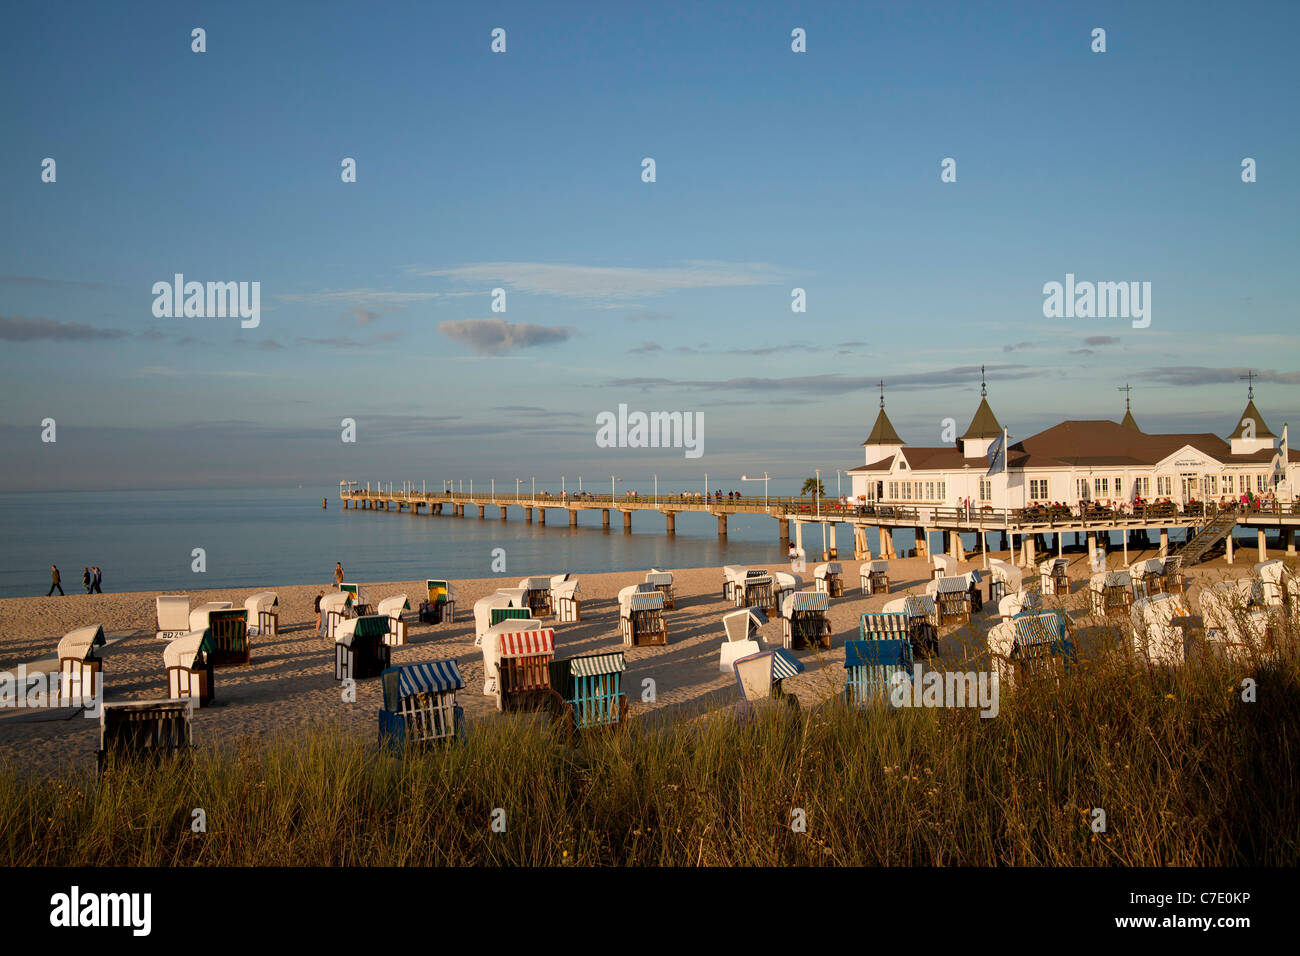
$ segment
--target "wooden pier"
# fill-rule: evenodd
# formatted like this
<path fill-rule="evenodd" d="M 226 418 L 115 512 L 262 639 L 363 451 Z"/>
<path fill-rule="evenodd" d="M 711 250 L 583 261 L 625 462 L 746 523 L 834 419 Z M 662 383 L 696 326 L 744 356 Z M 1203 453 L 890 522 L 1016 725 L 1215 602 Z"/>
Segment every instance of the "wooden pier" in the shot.
<path fill-rule="evenodd" d="M 882 558 L 897 557 L 891 533 L 899 529 L 913 529 L 916 556 L 947 553 L 966 558 L 960 534 L 972 534 L 990 550 L 1017 550 L 1021 565 L 1034 567 L 1038 549 L 1063 553 L 1065 535 L 1074 535 L 1076 546 L 1086 542 L 1090 553 L 1096 548 L 1097 535 L 1122 531 L 1126 553 L 1130 535 L 1158 531 L 1160 553 L 1167 553 L 1170 529 L 1187 529 L 1189 542 L 1205 530 L 1222 532 L 1216 540 L 1227 539 L 1228 561 L 1233 559 L 1232 533 L 1238 525 L 1256 529 L 1259 560 L 1267 560 L 1266 531 L 1275 530 L 1287 555 L 1295 555 L 1300 531 L 1300 504 L 1278 504 L 1267 510 L 1238 508 L 1220 511 L 1204 504 L 1185 511 L 1170 505 L 1137 508 L 1135 513 L 1094 512 L 1082 515 L 1063 509 L 1005 509 L 877 505 L 845 507 L 835 500 L 817 500 L 807 497 L 697 497 L 688 495 L 616 496 L 585 493 L 558 496 L 548 493 L 496 493 L 377 491 L 354 489 L 339 492 L 345 509 L 406 512 L 413 516 L 467 516 L 467 509 L 481 520 L 508 520 L 509 508 L 519 509 L 527 523 L 547 524 L 547 511 L 567 512 L 568 527 L 577 527 L 579 511 L 600 511 L 602 528 L 610 529 L 612 512 L 620 513 L 624 533 L 631 533 L 634 512 L 657 512 L 664 517 L 666 534 L 674 535 L 676 515 L 683 512 L 704 512 L 716 518 L 718 537 L 726 538 L 728 517 L 740 514 L 766 515 L 777 520 L 780 543 L 789 542 L 792 522 L 796 546 L 801 547 L 804 526 L 848 524 L 857 529 L 878 529 Z M 943 548 L 932 550 L 931 534 L 938 531 Z M 871 551 L 858 547 L 855 559 L 870 559 Z M 991 535 L 1001 536 L 1000 547 L 995 547 Z M 1053 549 L 1045 544 L 1048 535 L 1055 539 Z M 823 556 L 832 559 L 837 556 L 831 548 Z"/>

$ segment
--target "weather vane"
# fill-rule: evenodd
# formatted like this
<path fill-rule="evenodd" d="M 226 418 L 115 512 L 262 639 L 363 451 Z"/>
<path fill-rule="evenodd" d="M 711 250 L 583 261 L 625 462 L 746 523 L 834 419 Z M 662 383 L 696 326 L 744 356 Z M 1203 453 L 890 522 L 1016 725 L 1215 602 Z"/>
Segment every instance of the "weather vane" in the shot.
<path fill-rule="evenodd" d="M 883 387 L 883 379 L 879 381 L 880 393 L 880 407 L 883 411 L 884 408 Z"/>
<path fill-rule="evenodd" d="M 1253 401 L 1253 380 L 1256 375 L 1252 370 L 1248 370 L 1247 375 L 1239 377 L 1239 380 L 1248 380 L 1248 399 Z"/>
<path fill-rule="evenodd" d="M 985 366 L 981 364 L 981 396 L 986 398 Z"/>
<path fill-rule="evenodd" d="M 1126 394 L 1126 411 L 1131 411 L 1130 402 L 1131 385 L 1127 384 L 1122 387 L 1118 387 L 1117 390 L 1124 391 Z"/>

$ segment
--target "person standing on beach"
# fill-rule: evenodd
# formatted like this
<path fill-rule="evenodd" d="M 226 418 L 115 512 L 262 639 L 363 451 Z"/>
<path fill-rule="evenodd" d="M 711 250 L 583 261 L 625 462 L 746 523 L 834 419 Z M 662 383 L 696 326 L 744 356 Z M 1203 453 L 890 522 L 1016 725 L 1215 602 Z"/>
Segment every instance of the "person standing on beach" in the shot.
<path fill-rule="evenodd" d="M 83 576 L 82 580 L 85 593 L 89 594 L 92 593 L 90 569 L 88 567 L 83 569 Z"/>
<path fill-rule="evenodd" d="M 102 594 L 102 586 L 101 588 L 102 576 L 101 570 L 97 567 L 92 567 L 92 592 Z"/>
<path fill-rule="evenodd" d="M 341 590 L 341 586 L 345 579 L 345 573 L 340 561 L 336 563 L 336 567 L 334 573 L 334 579 L 336 583 L 336 587 Z"/>
<path fill-rule="evenodd" d="M 60 573 L 56 565 L 51 565 L 52 577 L 52 584 L 47 596 L 51 596 L 56 588 L 57 588 L 61 596 L 66 596 L 61 586 L 61 578 Z"/>

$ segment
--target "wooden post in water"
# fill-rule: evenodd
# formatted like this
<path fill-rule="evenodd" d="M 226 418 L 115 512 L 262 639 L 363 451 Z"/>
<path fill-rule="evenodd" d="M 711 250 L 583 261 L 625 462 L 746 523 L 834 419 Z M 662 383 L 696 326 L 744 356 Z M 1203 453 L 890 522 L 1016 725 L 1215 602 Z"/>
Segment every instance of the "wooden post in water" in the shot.
<path fill-rule="evenodd" d="M 666 534 L 670 536 L 675 535 L 675 512 L 663 512 L 666 520 Z"/>

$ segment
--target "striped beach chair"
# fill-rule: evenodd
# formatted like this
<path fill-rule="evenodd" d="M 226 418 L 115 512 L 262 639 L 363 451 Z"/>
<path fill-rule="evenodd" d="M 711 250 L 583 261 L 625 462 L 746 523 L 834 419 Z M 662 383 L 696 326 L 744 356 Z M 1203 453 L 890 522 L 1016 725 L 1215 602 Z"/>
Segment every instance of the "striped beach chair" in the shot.
<path fill-rule="evenodd" d="M 551 577 L 551 602 L 559 623 L 569 623 L 581 621 L 581 610 L 579 594 L 580 586 L 578 580 L 567 573 Z"/>
<path fill-rule="evenodd" d="M 811 647 L 831 648 L 832 638 L 831 626 L 827 616 L 830 594 L 824 591 L 803 591 L 793 593 L 786 598 L 781 610 L 783 625 L 783 646 L 788 649 L 801 649 Z"/>
<path fill-rule="evenodd" d="M 926 594 L 933 598 L 937 609 L 937 626 L 941 627 L 950 623 L 968 623 L 971 615 L 971 605 L 970 582 L 965 575 L 938 577 L 927 583 Z"/>
<path fill-rule="evenodd" d="M 197 707 L 207 706 L 213 700 L 215 688 L 214 666 L 211 660 L 212 646 L 210 629 L 173 639 L 164 649 L 163 655 L 168 684 L 169 697 L 174 700 L 191 699 Z"/>
<path fill-rule="evenodd" d="M 814 569 L 814 579 L 816 591 L 826 593 L 831 597 L 838 598 L 843 596 L 844 588 L 842 574 L 842 564 L 836 560 L 818 565 Z"/>
<path fill-rule="evenodd" d="M 552 661 L 549 666 L 552 688 L 562 702 L 562 711 L 572 730 L 581 730 L 622 725 L 626 721 L 627 699 L 621 688 L 621 677 L 626 668 L 624 652 L 616 652 L 582 656 Z"/>
<path fill-rule="evenodd" d="M 487 628 L 482 637 L 481 648 L 484 676 L 484 684 L 483 695 L 494 697 L 497 693 L 497 666 L 499 661 L 501 638 L 504 634 L 530 630 L 542 630 L 542 622 L 532 618 L 503 620 Z"/>
<path fill-rule="evenodd" d="M 755 607 L 766 611 L 774 609 L 774 582 L 771 574 L 761 569 L 750 569 L 743 578 L 736 581 L 733 590 L 735 605 L 740 608 Z"/>
<path fill-rule="evenodd" d="M 418 609 L 418 622 L 436 624 L 454 622 L 455 595 L 450 581 L 436 579 L 426 579 L 426 600 L 421 602 Z"/>
<path fill-rule="evenodd" d="M 211 641 L 210 659 L 214 667 L 237 666 L 247 664 L 251 661 L 251 643 L 249 639 L 247 627 L 247 609 L 232 609 L 210 611 L 207 620 L 206 629 L 210 631 Z"/>
<path fill-rule="evenodd" d="M 266 591 L 250 596 L 245 602 L 249 635 L 277 636 L 279 612 L 278 595 L 272 591 Z"/>
<path fill-rule="evenodd" d="M 762 649 L 758 637 L 758 629 L 769 620 L 766 614 L 761 608 L 745 608 L 724 615 L 722 619 L 726 640 L 720 647 L 720 657 L 719 670 L 724 673 L 734 673 L 734 661 L 755 653 Z"/>
<path fill-rule="evenodd" d="M 554 657 L 554 629 L 539 628 L 531 630 L 509 632 L 500 634 L 497 665 L 496 700 L 498 710 L 554 709 L 556 696 L 551 684 L 549 667 Z"/>
<path fill-rule="evenodd" d="M 1058 678 L 1064 670 L 1073 665 L 1075 658 L 1074 646 L 1067 635 L 1067 619 L 1063 613 L 1056 611 L 1024 613 L 1008 621 L 999 623 L 990 629 L 987 641 L 991 660 L 1000 685 L 1013 689 L 1018 679 Z"/>
<path fill-rule="evenodd" d="M 654 589 L 647 591 L 629 591 L 625 589 L 619 595 L 620 611 L 620 631 L 625 645 L 664 645 L 668 644 L 664 596 L 662 592 Z"/>
<path fill-rule="evenodd" d="M 1000 621 L 1006 621 L 1024 612 L 1041 609 L 1042 604 L 1039 592 L 1035 589 L 1022 589 L 1016 592 L 1007 594 L 999 600 L 998 607 Z"/>
<path fill-rule="evenodd" d="M 87 706 L 102 694 L 102 661 L 95 648 L 105 646 L 106 640 L 102 625 L 95 624 L 75 629 L 64 635 L 57 647 L 60 677 L 60 703 L 64 706 Z"/>
<path fill-rule="evenodd" d="M 873 560 L 860 565 L 860 583 L 864 596 L 870 596 L 880 593 L 889 593 L 890 589 L 888 574 L 888 562 L 883 560 Z"/>
<path fill-rule="evenodd" d="M 184 635 L 190 632 L 189 619 L 189 595 L 158 595 L 156 599 L 156 639 L 170 640 Z"/>
<path fill-rule="evenodd" d="M 192 746 L 192 700 L 149 700 L 102 704 L 100 716 L 100 745 L 97 754 L 97 768 L 102 773 L 110 763 L 144 759 L 157 760 L 189 751 Z"/>
<path fill-rule="evenodd" d="M 800 709 L 795 695 L 785 693 L 782 687 L 783 680 L 803 672 L 804 667 L 795 657 L 782 648 L 761 651 L 737 660 L 733 666 L 742 697 L 740 708 L 742 714 L 752 714 L 756 708 L 778 701 L 796 712 Z"/>
<path fill-rule="evenodd" d="M 387 617 L 376 614 L 361 616 L 344 621 L 338 628 L 335 646 L 335 679 L 339 681 L 350 679 L 355 681 L 379 676 L 389 667 L 391 660 L 391 648 L 384 642 L 390 628 Z"/>
<path fill-rule="evenodd" d="M 1009 594 L 1016 593 L 1021 589 L 1024 575 L 1022 569 L 1011 563 L 1000 559 L 989 559 L 990 584 L 989 589 L 989 598 L 991 602 L 996 603 Z"/>
<path fill-rule="evenodd" d="M 383 706 L 379 713 L 379 743 L 399 756 L 406 747 L 453 739 L 457 735 L 463 716 L 463 709 L 456 704 L 456 692 L 465 687 L 456 660 L 439 660 L 387 668 L 382 672 Z"/>
<path fill-rule="evenodd" d="M 859 641 L 888 640 L 907 640 L 911 649 L 911 657 L 928 659 L 938 652 L 935 630 L 924 613 L 909 613 L 907 609 L 861 614 L 859 625 Z"/>
<path fill-rule="evenodd" d="M 653 569 L 645 575 L 645 582 L 653 585 L 655 589 L 663 593 L 665 597 L 664 609 L 675 609 L 674 586 L 674 578 L 673 573 L 657 569 Z"/>
<path fill-rule="evenodd" d="M 408 623 L 403 618 L 403 612 L 411 610 L 406 594 L 399 594 L 384 599 L 379 602 L 377 609 L 377 614 L 388 619 L 389 625 L 389 631 L 385 638 L 385 643 L 390 646 L 404 646 L 407 642 Z"/>
<path fill-rule="evenodd" d="M 900 682 L 912 683 L 914 662 L 911 639 L 907 632 L 894 632 L 892 637 L 879 637 L 845 642 L 845 662 L 846 676 L 844 700 L 849 707 L 856 709 L 888 703 L 893 689 Z"/>

